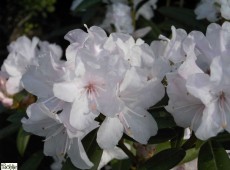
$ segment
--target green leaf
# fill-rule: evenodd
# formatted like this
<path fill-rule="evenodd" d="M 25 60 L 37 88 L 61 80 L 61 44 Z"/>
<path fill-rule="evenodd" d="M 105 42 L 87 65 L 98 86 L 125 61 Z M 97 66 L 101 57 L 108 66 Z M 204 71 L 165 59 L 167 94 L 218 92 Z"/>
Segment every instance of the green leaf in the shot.
<path fill-rule="evenodd" d="M 156 144 L 168 141 L 176 136 L 176 133 L 174 129 L 166 128 L 164 129 L 159 129 L 157 135 L 151 137 L 148 142 L 150 144 Z"/>
<path fill-rule="evenodd" d="M 218 134 L 218 136 L 211 138 L 214 140 L 218 141 L 220 144 L 221 142 L 221 144 L 225 149 L 226 150 L 230 150 L 230 134 L 228 132 L 225 132 Z"/>
<path fill-rule="evenodd" d="M 150 170 L 154 169 L 155 170 L 168 170 L 172 168 L 178 164 L 183 159 L 186 154 L 184 150 L 175 148 L 170 148 L 172 149 L 167 149 L 163 151 L 162 151 L 155 155 L 143 164 L 143 167 L 145 167 L 145 169 Z"/>
<path fill-rule="evenodd" d="M 184 133 L 184 128 L 180 127 L 175 127 L 176 134 L 175 139 L 174 137 L 171 141 L 171 147 L 175 147 L 178 148 L 182 145 L 183 141 Z"/>
<path fill-rule="evenodd" d="M 197 20 L 193 10 L 191 9 L 175 7 L 162 7 L 157 10 L 163 15 L 178 22 L 183 25 L 185 25 L 192 30 L 196 30 L 205 31 L 206 29 L 206 24 L 205 26 L 203 21 L 201 21 Z"/>
<path fill-rule="evenodd" d="M 162 109 L 161 111 L 157 111 L 151 110 L 149 111 L 156 121 L 158 125 L 158 128 L 161 129 L 167 128 L 171 128 L 176 126 L 176 124 L 174 120 L 174 119 L 171 114 L 170 114 L 166 111 Z"/>
<path fill-rule="evenodd" d="M 64 164 L 63 163 L 62 170 L 76 170 L 77 169 L 72 163 L 69 157 Z"/>
<path fill-rule="evenodd" d="M 21 125 L 22 124 L 16 123 L 12 123 L 14 124 L 11 124 L 8 126 L 0 130 L 0 140 L 14 133 L 18 130 Z"/>
<path fill-rule="evenodd" d="M 189 162 L 193 160 L 198 157 L 199 149 L 194 148 L 186 150 L 186 155 L 182 161 L 181 160 L 180 164 L 185 164 L 183 163 Z"/>
<path fill-rule="evenodd" d="M 26 113 L 23 111 L 19 111 L 14 113 L 13 113 L 6 119 L 9 121 L 13 123 L 21 123 L 21 119 L 25 116 L 26 116 Z"/>
<path fill-rule="evenodd" d="M 97 131 L 97 129 L 93 131 L 88 134 L 82 141 L 83 144 L 85 148 L 86 152 L 89 157 L 89 158 L 94 164 L 94 166 L 90 169 L 93 170 L 97 170 L 97 168 L 99 164 L 101 159 L 102 153 L 103 152 L 98 145 L 96 141 Z"/>
<path fill-rule="evenodd" d="M 112 163 L 111 167 L 112 165 L 112 170 L 123 170 L 130 169 L 131 163 L 130 159 L 126 159 L 124 160 L 117 160 L 113 163 Z"/>
<path fill-rule="evenodd" d="M 198 158 L 198 170 L 229 170 L 230 164 L 230 160 L 225 150 L 218 142 L 213 140 L 209 140 L 204 144 L 202 146 L 199 153 Z"/>
<path fill-rule="evenodd" d="M 156 149 L 155 154 L 156 154 L 164 150 L 171 148 L 171 145 L 169 141 L 162 143 L 156 145 Z"/>
<path fill-rule="evenodd" d="M 89 9 L 87 8 L 91 7 L 96 4 L 102 1 L 100 0 L 83 0 L 76 8 L 74 11 L 77 12 L 79 11 Z"/>
<path fill-rule="evenodd" d="M 25 151 L 30 138 L 30 137 L 31 136 L 24 132 L 24 131 L 21 127 L 19 131 L 18 130 L 17 143 L 17 148 L 19 152 L 20 155 L 23 156 Z"/>
<path fill-rule="evenodd" d="M 44 155 L 42 151 L 39 151 L 35 153 L 31 156 L 30 157 L 19 169 L 22 170 L 37 170 L 39 165 L 40 165 L 41 162 L 44 157 Z"/>
<path fill-rule="evenodd" d="M 143 28 L 144 27 L 150 26 L 151 27 L 151 31 L 148 33 L 149 37 L 149 39 L 150 37 L 152 42 L 154 39 L 158 39 L 159 35 L 161 34 L 161 30 L 159 29 L 158 25 L 157 25 L 153 22 L 144 18 L 145 17 L 140 16 L 137 23 L 139 25 Z"/>

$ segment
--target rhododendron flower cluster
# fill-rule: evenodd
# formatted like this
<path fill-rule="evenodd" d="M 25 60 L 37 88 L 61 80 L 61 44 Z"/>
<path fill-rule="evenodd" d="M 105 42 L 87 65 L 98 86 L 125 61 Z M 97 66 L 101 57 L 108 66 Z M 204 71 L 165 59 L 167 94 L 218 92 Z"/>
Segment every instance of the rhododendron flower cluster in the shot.
<path fill-rule="evenodd" d="M 206 36 L 202 33 L 198 31 L 194 31 L 190 33 L 181 40 L 182 48 L 181 50 L 185 55 L 183 62 L 175 71 L 166 75 L 168 84 L 167 91 L 169 98 L 169 104 L 166 108 L 174 117 L 177 124 L 183 127 L 190 127 L 199 139 L 205 140 L 216 135 L 224 130 L 229 132 L 229 107 L 230 109 L 229 100 L 229 89 L 228 91 L 229 83 L 228 79 L 229 56 L 228 58 L 229 50 L 229 40 L 230 22 L 225 22 L 222 26 L 222 27 L 217 24 L 210 24 L 207 29 Z"/>
<path fill-rule="evenodd" d="M 215 22 L 219 20 L 221 17 L 227 20 L 229 20 L 230 18 L 230 1 L 228 0 L 201 0 L 201 1 L 197 6 L 194 12 L 196 13 L 197 17 L 197 19 L 206 19 L 211 22 Z"/>
<path fill-rule="evenodd" d="M 83 139 L 93 130 L 97 131 L 96 141 L 100 148 L 104 150 L 104 156 L 100 166 L 101 167 L 114 157 L 121 159 L 127 158 L 125 153 L 116 147 L 124 134 L 128 136 L 137 142 L 140 150 L 146 147 L 138 144 L 148 144 L 149 137 L 156 135 L 158 131 L 158 126 L 154 118 L 149 112 L 149 108 L 161 100 L 166 94 L 169 98 L 168 103 L 165 108 L 173 117 L 177 125 L 186 128 L 194 132 L 197 138 L 206 140 L 225 130 L 230 133 L 230 91 L 229 71 L 230 61 L 229 55 L 230 33 L 230 22 L 225 22 L 222 26 L 213 23 L 209 25 L 205 35 L 197 30 L 189 33 L 182 29 L 177 29 L 172 25 L 172 38 L 170 39 L 162 35 L 150 45 L 146 44 L 142 39 L 135 40 L 132 36 L 122 33 L 112 33 L 108 36 L 104 30 L 97 26 L 93 26 L 89 28 L 85 25 L 87 31 L 76 29 L 68 32 L 64 38 L 70 42 L 65 52 L 65 60 L 61 60 L 62 52 L 61 48 L 57 45 L 41 41 L 36 37 L 31 40 L 24 36 L 19 38 L 9 46 L 9 54 L 2 67 L 1 78 L 0 100 L 4 105 L 9 106 L 13 104 L 11 96 L 23 89 L 37 97 L 36 102 L 29 105 L 27 109 L 27 115 L 21 121 L 25 131 L 44 137 L 44 154 L 52 157 L 56 162 L 52 165 L 53 169 L 61 169 L 63 163 L 68 157 L 76 168 L 89 169 L 94 165 L 89 158 L 82 143 Z M 151 149 L 143 151 L 143 157 L 151 157 L 156 146 L 152 145 Z"/>
<path fill-rule="evenodd" d="M 157 133 L 157 125 L 154 119 L 146 110 L 151 106 L 155 104 L 163 97 L 165 92 L 163 84 L 161 82 L 163 78 L 162 73 L 157 67 L 168 69 L 168 65 L 162 60 L 155 55 L 153 50 L 141 39 L 135 40 L 129 35 L 118 33 L 114 33 L 109 36 L 99 27 L 93 26 L 85 31 L 78 29 L 70 31 L 65 37 L 70 43 L 66 51 L 66 57 L 67 61 L 60 60 L 61 52 L 58 46 L 42 42 L 35 38 L 31 41 L 26 37 L 21 37 L 11 44 L 10 54 L 3 64 L 2 70 L 9 74 L 7 83 L 15 79 L 17 80 L 16 87 L 8 85 L 9 89 L 15 89 L 8 92 L 16 93 L 23 88 L 37 97 L 37 101 L 27 108 L 27 118 L 22 118 L 23 128 L 27 131 L 45 137 L 44 144 L 44 151 L 45 155 L 54 157 L 56 163 L 52 166 L 59 167 L 65 159 L 66 153 L 73 163 L 77 168 L 87 169 L 93 166 L 93 163 L 88 159 L 81 141 L 89 132 L 98 127 L 97 138 L 97 142 L 102 149 L 113 150 L 116 146 L 124 133 L 140 143 L 147 144 L 148 139 Z M 103 120 L 101 124 L 94 119 L 103 114 Z M 18 58 L 19 54 L 24 60 Z"/>

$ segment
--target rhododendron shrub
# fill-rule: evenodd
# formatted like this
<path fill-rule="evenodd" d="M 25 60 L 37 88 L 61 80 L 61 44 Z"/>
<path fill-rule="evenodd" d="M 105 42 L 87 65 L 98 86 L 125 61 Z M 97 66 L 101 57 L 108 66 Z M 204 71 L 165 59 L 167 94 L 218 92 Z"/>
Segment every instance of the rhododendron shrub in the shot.
<path fill-rule="evenodd" d="M 34 161 L 42 160 L 43 156 L 47 156 L 51 158 L 49 165 L 51 169 L 101 169 L 105 168 L 120 169 L 208 169 L 212 167 L 216 170 L 229 168 L 230 162 L 227 152 L 230 142 L 230 78 L 230 22 L 225 21 L 221 24 L 210 23 L 204 31 L 196 30 L 188 31 L 175 25 L 170 26 L 170 35 L 160 34 L 158 38 L 147 42 L 143 37 L 154 28 L 154 23 L 149 30 L 145 23 L 139 30 L 134 26 L 140 17 L 146 21 L 154 17 L 153 12 L 157 6 L 155 1 L 122 1 L 103 1 L 107 10 L 103 21 L 96 26 L 86 26 L 69 30 L 63 38 L 68 41 L 65 49 L 54 43 L 43 41 L 36 37 L 30 38 L 24 35 L 9 44 L 8 49 L 8 55 L 2 65 L 0 75 L 0 101 L 4 109 L 11 114 L 7 119 L 11 122 L 10 126 L 0 130 L 0 134 L 4 134 L 8 130 L 20 129 L 17 138 L 17 145 L 19 153 L 23 155 L 31 138 L 37 135 L 36 141 L 40 142 L 43 147 L 43 151 L 30 158 Z M 198 19 L 206 18 L 215 22 L 221 17 L 216 15 L 216 10 L 221 10 L 222 17 L 226 18 L 227 5 L 214 7 L 216 1 L 201 1 L 195 11 Z M 90 5 L 81 1 L 74 1 L 71 10 Z M 32 161 L 28 161 L 21 168 L 27 167 Z M 229 1 L 217 1 L 223 5 Z M 203 11 L 200 10 L 206 6 L 211 7 Z"/>

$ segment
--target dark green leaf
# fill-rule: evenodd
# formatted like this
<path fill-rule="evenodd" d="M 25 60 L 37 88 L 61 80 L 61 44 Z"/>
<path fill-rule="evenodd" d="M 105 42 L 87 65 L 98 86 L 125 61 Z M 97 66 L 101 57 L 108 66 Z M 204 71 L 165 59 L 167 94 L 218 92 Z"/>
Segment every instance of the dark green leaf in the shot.
<path fill-rule="evenodd" d="M 19 152 L 20 155 L 23 156 L 25 151 L 30 138 L 30 137 L 31 136 L 24 132 L 24 131 L 21 127 L 19 131 L 18 130 L 17 143 L 17 148 Z"/>
<path fill-rule="evenodd" d="M 98 145 L 96 141 L 97 131 L 97 129 L 93 131 L 88 134 L 82 141 L 85 148 L 86 152 L 89 157 L 89 158 L 94 164 L 94 166 L 90 169 L 92 170 L 96 170 L 98 166 L 101 159 L 102 153 L 103 152 Z"/>
<path fill-rule="evenodd" d="M 6 119 L 9 121 L 13 123 L 21 123 L 21 119 L 25 116 L 26 116 L 26 113 L 22 111 L 18 111 L 18 112 L 13 113 Z"/>
<path fill-rule="evenodd" d="M 131 163 L 130 159 L 127 159 L 123 160 L 119 160 L 112 164 L 111 167 L 112 165 L 112 170 L 124 170 L 128 169 L 126 170 L 130 169 Z"/>
<path fill-rule="evenodd" d="M 159 129 L 157 135 L 151 137 L 148 142 L 150 144 L 155 144 L 164 142 L 168 141 L 176 136 L 176 134 L 175 130 L 168 128 L 164 129 Z"/>
<path fill-rule="evenodd" d="M 77 12 L 82 10 L 86 10 L 87 8 L 91 7 L 96 4 L 102 1 L 100 0 L 83 0 L 76 8 L 74 11 Z"/>
<path fill-rule="evenodd" d="M 0 140 L 14 133 L 18 130 L 21 125 L 22 124 L 16 123 L 12 123 L 14 124 L 11 124 L 8 126 L 0 130 Z"/>
<path fill-rule="evenodd" d="M 43 153 L 44 152 L 40 151 L 35 153 L 18 169 L 22 170 L 37 170 L 39 165 L 40 165 L 41 162 L 44 157 Z"/>
<path fill-rule="evenodd" d="M 225 150 L 218 142 L 213 140 L 209 140 L 204 144 L 202 146 L 199 153 L 198 158 L 198 169 L 201 170 L 228 170 L 230 166 L 230 160 Z"/>
<path fill-rule="evenodd" d="M 162 7 L 157 10 L 161 13 L 161 14 L 171 19 L 173 19 L 178 22 L 189 27 L 190 29 L 195 30 L 205 31 L 206 29 L 206 24 L 205 26 L 203 21 L 201 21 L 197 20 L 193 10 L 191 9 L 182 8 L 176 7 Z"/>
<path fill-rule="evenodd" d="M 152 41 L 155 39 L 159 39 L 158 38 L 161 33 L 161 31 L 157 25 L 151 21 L 144 18 L 145 17 L 140 16 L 138 20 L 137 24 L 142 26 L 142 28 L 145 27 L 150 26 L 151 28 L 151 30 L 148 34 Z"/>
<path fill-rule="evenodd" d="M 178 164 L 184 158 L 185 154 L 186 154 L 184 150 L 180 149 L 172 148 L 171 149 L 167 149 L 158 153 L 151 158 L 143 164 L 143 168 L 144 167 L 148 170 L 153 170 L 151 169 L 158 170 L 168 170 L 172 168 Z"/>
<path fill-rule="evenodd" d="M 159 111 L 153 111 L 151 110 L 149 111 L 151 114 L 155 119 L 158 125 L 159 130 L 160 129 L 167 128 L 175 127 L 176 125 L 175 121 L 174 120 L 174 119 L 171 114 L 170 114 L 166 111 L 165 110 Z"/>
<path fill-rule="evenodd" d="M 224 132 L 217 135 L 218 136 L 211 138 L 214 140 L 218 141 L 220 144 L 221 142 L 221 144 L 226 150 L 230 150 L 230 134 L 228 132 Z"/>
<path fill-rule="evenodd" d="M 189 162 L 193 160 L 198 157 L 199 149 L 194 148 L 186 150 L 186 155 L 182 161 L 181 160 L 180 164 L 185 164 L 183 163 Z"/>
<path fill-rule="evenodd" d="M 184 128 L 180 127 L 175 127 L 176 135 L 171 141 L 171 147 L 174 147 L 179 148 L 183 142 L 184 132 Z"/>
<path fill-rule="evenodd" d="M 62 170 L 76 170 L 77 169 L 72 163 L 70 159 L 69 157 L 63 165 Z"/>

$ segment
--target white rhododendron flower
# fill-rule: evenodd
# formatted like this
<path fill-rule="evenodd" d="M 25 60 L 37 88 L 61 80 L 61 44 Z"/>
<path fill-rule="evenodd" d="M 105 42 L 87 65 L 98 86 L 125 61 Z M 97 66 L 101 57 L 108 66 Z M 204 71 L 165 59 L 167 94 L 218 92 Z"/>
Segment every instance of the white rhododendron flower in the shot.
<path fill-rule="evenodd" d="M 218 0 L 220 1 L 221 9 L 220 7 L 221 16 L 226 19 L 229 20 L 230 20 L 230 0 Z"/>
<path fill-rule="evenodd" d="M 140 15 L 142 16 L 148 20 L 150 20 L 154 15 L 153 9 L 156 9 L 157 8 L 156 4 L 158 0 L 150 0 L 148 1 L 142 5 L 138 11 L 137 12 L 136 18 L 137 16 L 137 19 Z M 142 1 L 140 0 L 134 0 L 134 5 L 136 9 L 137 5 Z"/>
<path fill-rule="evenodd" d="M 195 18 L 200 19 L 206 19 L 211 22 L 215 22 L 219 20 L 221 17 L 227 20 L 229 20 L 230 18 L 230 1 L 228 0 L 201 0 L 201 1 L 197 6 L 194 12 L 198 16 Z"/>
<path fill-rule="evenodd" d="M 214 22 L 218 20 L 219 19 L 218 16 L 219 9 L 217 5 L 215 5 L 215 0 L 201 0 L 201 1 L 197 6 L 195 10 L 196 11 L 194 11 L 197 16 L 196 18 L 199 19 L 205 19 L 205 18 L 211 22 Z"/>
<path fill-rule="evenodd" d="M 131 11 L 130 7 L 128 5 L 121 3 L 113 3 L 112 5 L 108 5 L 107 8 L 107 10 L 105 18 L 101 26 L 101 27 L 105 29 L 109 32 L 114 32 L 112 31 L 127 33 L 133 33 L 134 29 L 132 24 Z M 113 26 L 115 27 L 113 31 Z"/>
<path fill-rule="evenodd" d="M 156 8 L 156 0 L 152 0 L 154 1 L 149 1 L 143 4 L 136 14 L 136 18 L 132 18 L 132 14 L 131 7 L 129 6 L 127 1 L 112 1 L 112 4 L 108 4 L 107 6 L 107 10 L 105 18 L 103 22 L 100 26 L 110 33 L 114 32 L 118 32 L 127 33 L 131 34 L 134 38 L 138 38 L 143 37 L 151 31 L 151 27 L 148 26 L 146 27 L 135 30 L 134 25 L 135 25 L 133 20 L 137 20 L 140 14 L 141 15 L 143 16 L 147 19 L 151 19 L 149 18 L 153 17 L 153 12 L 152 7 Z M 136 8 L 138 3 L 141 1 L 137 0 L 139 1 L 134 1 L 134 8 Z"/>
<path fill-rule="evenodd" d="M 44 51 L 53 53 L 55 57 L 60 58 L 62 54 L 62 51 L 60 47 L 54 44 L 50 44 L 47 42 L 40 42 L 38 38 L 36 37 L 35 37 L 31 40 L 25 36 L 21 36 L 23 37 L 20 37 L 15 41 L 11 43 L 8 47 L 9 54 L 7 58 L 4 62 L 1 69 L 4 72 L 8 75 L 7 77 L 8 79 L 6 83 L 6 89 L 9 94 L 14 94 L 22 90 L 23 88 L 22 84 L 21 83 L 21 78 L 22 76 L 25 72 L 28 66 L 37 64 L 37 56 L 41 53 L 46 52 Z"/>
<path fill-rule="evenodd" d="M 52 53 L 48 53 L 38 57 L 38 64 L 30 66 L 25 73 L 22 78 L 22 82 L 26 90 L 33 94 L 37 96 L 38 99 L 37 102 L 30 105 L 27 110 L 28 119 L 22 118 L 23 128 L 27 131 L 46 138 L 44 144 L 44 151 L 45 155 L 54 157 L 56 162 L 52 167 L 61 166 L 61 162 L 65 160 L 66 153 L 70 158 L 73 164 L 77 167 L 83 169 L 88 169 L 93 166 L 92 162 L 88 159 L 81 141 L 82 138 L 98 126 L 98 123 L 93 120 L 91 121 L 89 126 L 83 129 L 77 129 L 70 125 L 69 121 L 70 117 L 70 112 L 72 104 L 66 102 L 54 97 L 53 90 L 53 83 L 68 79 L 71 75 L 71 66 L 70 68 L 66 66 L 66 63 L 59 61 L 54 57 Z"/>
<path fill-rule="evenodd" d="M 84 129 L 89 125 L 86 122 L 92 123 L 90 118 L 94 118 L 101 113 L 106 117 L 99 129 L 97 137 L 97 141 L 100 147 L 104 149 L 110 149 L 115 147 L 122 136 L 125 133 L 136 140 L 141 143 L 146 144 L 149 137 L 155 135 L 157 131 L 157 126 L 155 120 L 146 110 L 160 100 L 164 95 L 164 88 L 161 83 L 162 75 L 156 73 L 152 73 L 154 64 L 162 64 L 162 62 L 155 58 L 154 54 L 150 47 L 139 38 L 136 42 L 131 36 L 120 33 L 114 33 L 107 37 L 106 33 L 98 27 L 93 27 L 87 29 L 88 33 L 85 33 L 80 30 L 71 31 L 65 36 L 71 43 L 66 52 L 67 61 L 75 61 L 74 76 L 70 79 L 58 83 L 54 83 L 54 95 L 61 100 L 68 102 L 73 103 L 70 113 L 70 124 L 77 129 Z"/>
<path fill-rule="evenodd" d="M 228 91 L 229 82 L 228 78 L 229 72 L 228 68 L 230 63 L 228 55 L 229 51 L 228 47 L 229 43 L 230 22 L 225 22 L 222 27 L 217 24 L 210 24 L 207 29 L 206 36 L 200 32 L 196 31 L 191 32 L 183 42 L 182 45 L 186 53 L 186 59 L 176 72 L 167 74 L 167 80 L 168 84 L 167 91 L 169 98 L 169 103 L 166 108 L 174 117 L 177 124 L 183 127 L 189 127 L 195 131 L 195 135 L 200 139 L 204 140 L 217 135 L 220 131 L 227 130 L 229 133 L 229 114 L 228 114 L 230 106 L 228 99 L 229 92 Z"/>

